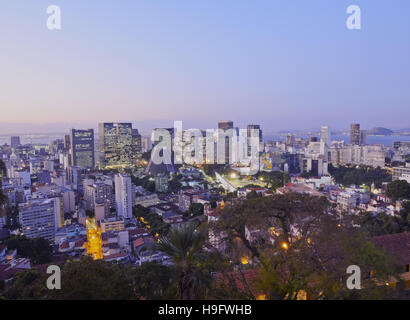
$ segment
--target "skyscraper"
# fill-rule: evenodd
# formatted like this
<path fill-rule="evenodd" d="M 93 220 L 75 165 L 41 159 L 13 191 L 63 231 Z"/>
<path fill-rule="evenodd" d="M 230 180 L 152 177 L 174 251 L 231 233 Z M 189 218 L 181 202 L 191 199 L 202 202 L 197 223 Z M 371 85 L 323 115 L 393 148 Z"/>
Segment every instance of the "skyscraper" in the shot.
<path fill-rule="evenodd" d="M 263 138 L 262 131 L 260 127 L 260 125 L 251 124 L 247 126 L 247 137 L 250 138 L 251 136 L 252 129 L 255 130 L 259 130 L 259 142 L 262 142 Z"/>
<path fill-rule="evenodd" d="M 20 141 L 20 137 L 18 136 L 12 136 L 11 139 L 11 147 L 14 148 L 20 145 L 21 144 Z"/>
<path fill-rule="evenodd" d="M 105 166 L 126 165 L 132 163 L 132 123 L 99 123 L 99 155 L 100 165 Z"/>
<path fill-rule="evenodd" d="M 365 130 L 361 130 L 360 139 L 360 144 L 362 145 L 366 145 L 367 143 L 367 132 Z"/>
<path fill-rule="evenodd" d="M 141 136 L 138 131 L 138 129 L 132 129 L 132 161 L 134 164 L 138 162 L 142 155 L 142 140 Z"/>
<path fill-rule="evenodd" d="M 361 143 L 361 137 L 360 124 L 351 124 L 350 127 L 350 144 L 353 145 L 360 145 Z"/>
<path fill-rule="evenodd" d="M 230 147 L 231 144 L 232 146 L 232 135 L 231 135 L 227 132 L 232 129 L 233 131 L 233 121 L 219 121 L 218 124 L 218 129 L 223 131 L 222 136 L 220 138 L 219 135 L 218 134 L 218 163 L 222 162 L 225 164 L 229 164 L 230 162 L 230 154 L 232 151 Z M 221 153 L 223 149 L 224 151 L 224 158 L 223 160 L 222 155 Z M 221 138 L 225 139 L 224 140 L 224 142 L 219 140 Z"/>
<path fill-rule="evenodd" d="M 331 140 L 330 135 L 329 127 L 327 126 L 323 126 L 321 129 L 321 142 L 324 142 L 326 146 L 330 147 Z"/>
<path fill-rule="evenodd" d="M 115 185 L 115 198 L 116 202 L 117 216 L 125 218 L 132 218 L 132 185 L 130 176 L 122 174 L 117 174 L 114 181 Z"/>
<path fill-rule="evenodd" d="M 90 169 L 95 167 L 94 148 L 94 129 L 83 130 L 71 129 L 70 132 L 70 145 L 71 165 Z"/>

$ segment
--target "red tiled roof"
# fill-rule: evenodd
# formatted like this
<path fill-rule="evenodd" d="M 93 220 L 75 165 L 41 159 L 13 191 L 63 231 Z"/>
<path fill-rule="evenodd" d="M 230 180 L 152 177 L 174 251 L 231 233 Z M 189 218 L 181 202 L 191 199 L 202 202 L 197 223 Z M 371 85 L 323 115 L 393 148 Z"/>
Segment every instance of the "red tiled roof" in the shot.
<path fill-rule="evenodd" d="M 69 248 L 69 243 L 67 242 L 63 242 L 60 246 L 61 249 L 65 249 Z"/>

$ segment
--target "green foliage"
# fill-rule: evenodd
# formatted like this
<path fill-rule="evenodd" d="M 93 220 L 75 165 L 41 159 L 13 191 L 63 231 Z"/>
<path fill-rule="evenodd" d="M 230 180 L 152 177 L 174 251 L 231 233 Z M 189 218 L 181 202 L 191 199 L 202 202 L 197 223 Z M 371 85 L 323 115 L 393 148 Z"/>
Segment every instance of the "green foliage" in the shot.
<path fill-rule="evenodd" d="M 47 299 L 47 294 L 52 291 L 47 289 L 46 284 L 46 276 L 42 274 L 37 270 L 32 269 L 21 272 L 15 275 L 11 283 L 6 283 L 4 291 L 4 298 L 12 300 L 18 300 Z"/>
<path fill-rule="evenodd" d="M 144 219 L 150 227 L 150 232 L 153 236 L 157 233 L 162 236 L 166 235 L 170 229 L 170 225 L 164 222 L 163 221 L 162 217 L 155 213 L 150 212 L 150 210 L 140 205 L 138 205 L 133 207 L 133 214 L 137 219 L 144 218 Z"/>
<path fill-rule="evenodd" d="M 11 230 L 15 230 L 20 228 L 21 226 L 19 220 L 19 215 L 18 208 L 15 207 L 15 208 L 6 207 L 4 211 L 7 216 L 7 218 L 6 223 L 4 227 Z"/>
<path fill-rule="evenodd" d="M 181 300 L 191 300 L 200 297 L 201 288 L 211 287 L 211 275 L 204 267 L 209 261 L 203 247 L 206 237 L 202 231 L 197 231 L 194 224 L 183 224 L 185 225 L 173 226 L 166 237 L 161 237 L 157 249 L 167 255 L 173 263 L 178 276 L 178 294 Z"/>
<path fill-rule="evenodd" d="M 145 189 L 151 192 L 155 192 L 155 182 L 153 181 L 147 176 L 143 178 L 138 178 L 134 176 L 131 176 L 132 183 L 136 186 L 141 186 Z"/>
<path fill-rule="evenodd" d="M 175 175 L 168 181 L 169 192 L 177 193 L 182 187 L 182 185 L 179 181 L 180 178 L 181 180 L 181 175 Z"/>
<path fill-rule="evenodd" d="M 86 216 L 90 218 L 94 218 L 95 216 L 95 215 L 94 211 L 90 210 L 86 210 Z"/>
<path fill-rule="evenodd" d="M 217 172 L 221 174 L 228 174 L 232 172 L 229 166 L 222 164 L 205 164 L 203 167 L 203 169 L 204 173 L 208 176 L 215 177 L 215 172 Z"/>
<path fill-rule="evenodd" d="M 333 177 L 337 183 L 347 186 L 353 185 L 366 185 L 370 187 L 374 182 L 376 187 L 381 187 L 382 183 L 385 182 L 391 181 L 391 177 L 390 173 L 386 170 L 379 168 L 375 168 L 364 166 L 358 167 L 360 168 L 354 167 L 345 166 L 335 167 L 330 164 L 329 167 L 329 172 Z"/>
<path fill-rule="evenodd" d="M 192 217 L 196 216 L 200 216 L 204 214 L 204 207 L 202 203 L 192 203 L 190 206 L 189 211 L 188 211 L 190 216 Z"/>
<path fill-rule="evenodd" d="M 248 194 L 247 194 L 246 198 L 249 199 L 253 199 L 262 197 L 263 196 L 259 194 L 255 191 L 252 191 Z"/>
<path fill-rule="evenodd" d="M 361 226 L 362 229 L 372 236 L 378 236 L 388 234 L 392 234 L 406 232 L 410 232 L 410 202 L 405 202 L 402 209 L 398 215 L 394 216 L 389 215 L 385 213 L 381 213 L 374 215 L 371 213 L 364 213 L 360 215 L 355 218 L 355 223 Z"/>
<path fill-rule="evenodd" d="M 145 263 L 140 266 L 135 268 L 134 275 L 135 291 L 138 299 L 160 300 L 161 299 L 172 299 L 176 298 L 175 292 L 176 286 L 174 275 L 171 268 L 169 267 L 154 263 L 148 262 L 150 263 Z"/>
<path fill-rule="evenodd" d="M 394 201 L 404 199 L 410 199 L 410 185 L 407 181 L 403 180 L 397 180 L 390 183 L 389 183 L 387 187 L 386 194 L 389 198 L 393 199 Z"/>
<path fill-rule="evenodd" d="M 359 265 L 364 275 L 371 270 L 375 270 L 379 281 L 385 281 L 396 273 L 392 260 L 384 253 L 374 247 L 367 236 L 349 224 L 342 226 L 336 216 L 329 214 L 330 206 L 326 198 L 312 197 L 308 195 L 291 193 L 283 195 L 250 199 L 224 208 L 218 221 L 210 226 L 214 232 L 226 232 L 225 242 L 229 256 L 233 263 L 240 264 L 240 257 L 245 255 L 258 262 L 260 276 L 256 282 L 259 292 L 263 293 L 270 299 L 296 299 L 303 289 L 313 299 L 376 298 L 384 295 L 388 289 L 379 290 L 372 279 L 363 279 L 365 289 L 353 297 L 351 291 L 345 289 L 347 265 Z M 259 230 L 252 240 L 248 238 L 245 227 L 252 230 Z M 270 228 L 274 228 L 274 235 L 268 232 Z M 273 243 L 267 239 L 275 239 Z M 298 231 L 294 233 L 296 226 Z"/>
<path fill-rule="evenodd" d="M 29 239 L 23 236 L 21 237 L 16 237 L 10 238 L 7 242 L 7 246 L 9 250 L 17 249 L 17 254 L 23 257 L 29 258 L 34 265 L 47 263 L 51 261 L 53 252 L 52 248 L 48 241 L 42 238 Z"/>
<path fill-rule="evenodd" d="M 278 188 L 285 186 L 283 185 L 289 182 L 289 176 L 287 173 L 278 171 L 268 172 L 266 172 L 262 171 L 257 174 L 256 179 L 257 179 L 264 182 L 268 188 L 273 188 L 271 189 L 276 190 Z"/>

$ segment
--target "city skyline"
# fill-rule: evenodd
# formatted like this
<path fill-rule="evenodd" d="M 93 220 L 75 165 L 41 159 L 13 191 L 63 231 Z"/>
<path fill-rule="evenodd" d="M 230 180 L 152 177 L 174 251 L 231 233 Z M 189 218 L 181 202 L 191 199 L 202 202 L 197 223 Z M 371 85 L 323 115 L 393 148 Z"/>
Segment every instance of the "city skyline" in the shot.
<path fill-rule="evenodd" d="M 405 15 L 407 4 L 402 4 L 402 10 L 374 1 L 355 1 L 362 9 L 362 30 L 351 31 L 346 28 L 346 8 L 352 3 L 343 0 L 331 3 L 320 0 L 310 5 L 301 1 L 296 5 L 280 1 L 262 1 L 258 7 L 248 3 L 200 3 L 193 5 L 186 1 L 178 1 L 171 4 L 127 1 L 118 6 L 106 1 L 88 1 L 84 3 L 60 3 L 62 15 L 62 31 L 50 31 L 45 27 L 47 0 L 21 6 L 11 2 L 3 5 L 1 36 L 12 39 L 0 57 L 4 64 L 1 79 L 4 93 L 0 99 L 2 131 L 16 126 L 33 133 L 40 126 L 49 132 L 65 123 L 67 127 L 86 128 L 100 122 L 138 122 L 148 127 L 165 126 L 175 120 L 183 120 L 189 127 L 212 128 L 220 119 L 230 119 L 242 127 L 246 127 L 249 118 L 271 132 L 294 129 L 309 130 L 327 125 L 336 130 L 346 130 L 351 123 L 361 123 L 364 129 L 380 126 L 394 129 L 407 128 L 409 94 L 406 86 L 410 65 L 406 62 L 410 45 L 397 31 L 408 29 L 410 23 Z"/>

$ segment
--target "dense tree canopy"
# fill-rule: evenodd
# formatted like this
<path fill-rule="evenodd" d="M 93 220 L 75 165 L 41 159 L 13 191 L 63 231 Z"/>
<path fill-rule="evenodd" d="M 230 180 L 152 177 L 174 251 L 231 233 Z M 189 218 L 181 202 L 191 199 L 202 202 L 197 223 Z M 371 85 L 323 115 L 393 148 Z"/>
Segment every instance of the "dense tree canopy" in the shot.
<path fill-rule="evenodd" d="M 49 242 L 43 238 L 39 238 L 31 239 L 30 239 L 23 236 L 19 237 L 15 237 L 11 238 L 7 241 L 7 246 L 9 250 L 17 249 L 17 254 L 20 256 L 25 257 L 30 259 L 31 263 L 36 264 L 42 264 L 50 262 L 52 258 L 53 251 L 51 246 Z"/>
<path fill-rule="evenodd" d="M 387 196 L 395 201 L 396 200 L 406 199 L 410 199 L 410 185 L 407 181 L 403 180 L 397 180 L 390 183 L 389 183 L 387 187 L 386 194 Z"/>
<path fill-rule="evenodd" d="M 333 177 L 337 183 L 347 186 L 354 185 L 366 185 L 370 187 L 374 182 L 376 187 L 381 187 L 382 183 L 391 181 L 391 176 L 388 171 L 380 168 L 366 167 L 368 166 L 353 167 L 345 166 L 335 167 L 330 164 L 329 167 L 329 172 Z"/>
<path fill-rule="evenodd" d="M 386 279 L 396 271 L 389 258 L 373 246 L 368 237 L 348 224 L 342 224 L 337 216 L 333 215 L 327 199 L 299 194 L 290 194 L 251 199 L 225 208 L 218 222 L 211 226 L 215 232 L 225 233 L 224 241 L 231 259 L 239 265 L 242 257 L 249 257 L 249 261 L 259 268 L 258 288 L 269 299 L 296 299 L 303 291 L 312 299 L 332 299 L 345 298 L 353 293 L 345 288 L 346 268 L 350 265 L 359 265 L 364 275 L 375 270 L 379 280 Z M 382 293 L 372 279 L 363 279 L 368 290 L 361 292 L 360 298 L 375 297 Z"/>
<path fill-rule="evenodd" d="M 403 205 L 403 209 L 398 214 L 394 216 L 384 213 L 380 213 L 376 215 L 372 213 L 363 213 L 355 218 L 355 223 L 361 226 L 362 230 L 366 232 L 372 236 L 378 236 L 388 234 L 392 234 L 406 232 L 410 232 L 410 202 L 406 201 Z"/>

